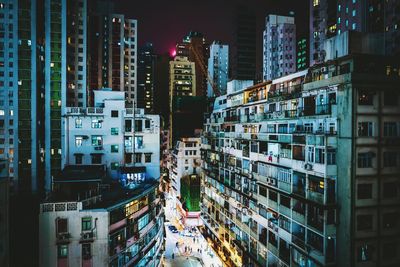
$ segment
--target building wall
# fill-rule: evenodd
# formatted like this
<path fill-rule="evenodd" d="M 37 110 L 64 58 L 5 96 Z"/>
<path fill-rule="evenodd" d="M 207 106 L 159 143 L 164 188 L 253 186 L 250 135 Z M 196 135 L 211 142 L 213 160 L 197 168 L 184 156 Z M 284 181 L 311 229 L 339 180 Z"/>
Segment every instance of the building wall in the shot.
<path fill-rule="evenodd" d="M 8 267 L 10 263 L 10 251 L 9 246 L 10 238 L 9 240 L 10 235 L 9 222 L 10 218 L 9 213 L 9 205 L 10 207 L 9 198 L 9 192 L 10 187 L 7 162 L 1 159 L 0 164 L 0 219 L 1 217 L 0 226 L 0 248 L 1 246 L 0 255 L 0 262 L 1 266 Z"/>
<path fill-rule="evenodd" d="M 96 107 L 92 107 L 84 109 L 74 108 L 66 108 L 65 131 L 65 139 L 66 145 L 63 156 L 63 165 L 72 165 L 77 164 L 76 159 L 76 155 L 82 155 L 82 164 L 92 164 L 92 154 L 102 154 L 101 164 L 106 164 L 109 173 L 113 178 L 117 178 L 120 167 L 132 165 L 139 166 L 145 166 L 148 177 L 158 179 L 160 176 L 159 164 L 160 156 L 160 123 L 158 115 L 152 115 L 144 114 L 142 110 L 136 110 L 125 108 L 125 100 L 123 92 L 103 91 L 95 91 L 95 101 Z M 102 136 L 102 145 L 93 145 L 92 140 L 93 136 Z M 140 121 L 142 128 L 135 130 L 135 121 Z M 146 162 L 145 153 L 150 155 L 150 162 Z M 141 161 L 135 162 L 135 154 L 139 155 Z M 143 140 L 135 146 L 135 138 Z M 119 116 L 117 117 L 112 117 L 112 111 Z"/>
<path fill-rule="evenodd" d="M 264 32 L 263 49 L 263 80 L 270 80 L 285 76 L 296 71 L 296 27 L 293 17 L 280 16 L 274 15 L 268 15 L 266 18 L 266 23 Z"/>
<path fill-rule="evenodd" d="M 39 219 L 39 245 L 40 249 L 39 260 L 39 266 L 104 266 L 108 264 L 108 239 L 109 213 L 105 210 L 84 210 L 82 206 L 82 202 L 65 202 L 63 203 L 52 203 L 42 204 Z M 95 241 L 87 243 L 91 243 L 92 258 L 87 262 L 83 260 L 82 253 L 81 232 L 82 234 L 82 218 L 91 216 Z M 69 237 L 64 242 L 61 237 L 57 237 L 57 229 L 56 225 L 57 219 L 67 219 Z M 68 252 L 68 256 L 65 258 L 58 257 L 58 245 L 67 245 Z M 43 210 L 45 205 L 54 207 L 52 211 Z M 69 211 L 66 207 L 70 209 Z M 95 223 L 96 227 L 94 228 Z"/>
<path fill-rule="evenodd" d="M 397 70 L 398 62 L 379 56 L 347 56 L 330 63 L 315 66 L 307 70 L 290 75 L 259 86 L 252 86 L 230 94 L 228 89 L 226 106 L 217 106 L 206 123 L 202 139 L 203 179 L 202 212 L 207 231 L 229 263 L 236 266 L 284 264 L 288 266 L 299 266 L 306 262 L 311 266 L 390 266 L 399 262 L 397 240 L 398 224 L 393 223 L 399 212 L 397 182 L 394 178 L 400 170 L 398 148 L 399 94 L 393 90 L 400 81 Z M 375 69 L 367 68 L 365 62 L 374 62 Z"/>
<path fill-rule="evenodd" d="M 200 161 L 201 157 L 200 150 L 200 138 L 193 138 L 183 138 L 179 141 L 177 143 L 172 153 L 171 160 L 169 168 L 170 177 L 172 180 L 172 186 L 176 188 L 174 191 L 175 195 L 179 196 L 181 195 L 180 188 L 180 180 L 184 177 L 193 174 L 200 174 Z"/>
<path fill-rule="evenodd" d="M 221 94 L 225 94 L 227 89 L 228 76 L 229 58 L 229 45 L 224 45 L 214 41 L 210 47 L 210 56 L 208 59 L 208 71 L 210 78 L 213 82 L 215 87 Z M 213 87 L 209 84 L 211 83 L 207 83 L 207 96 L 210 97 L 214 95 Z"/>

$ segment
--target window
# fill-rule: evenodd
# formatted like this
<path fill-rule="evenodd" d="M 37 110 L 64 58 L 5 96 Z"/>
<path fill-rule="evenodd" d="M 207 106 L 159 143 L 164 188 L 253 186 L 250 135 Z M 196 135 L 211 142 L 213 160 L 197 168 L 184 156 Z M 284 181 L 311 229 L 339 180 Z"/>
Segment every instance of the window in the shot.
<path fill-rule="evenodd" d="M 75 121 L 75 128 L 82 128 L 82 119 L 78 118 L 76 118 Z"/>
<path fill-rule="evenodd" d="M 93 118 L 92 120 L 91 127 L 94 128 L 101 128 L 102 126 L 102 120 L 97 119 Z"/>
<path fill-rule="evenodd" d="M 116 118 L 118 117 L 118 110 L 111 110 L 111 117 Z"/>
<path fill-rule="evenodd" d="M 83 160 L 83 155 L 81 154 L 75 154 L 75 164 L 78 165 L 82 164 Z"/>
<path fill-rule="evenodd" d="M 135 149 L 140 149 L 144 147 L 143 144 L 143 136 L 135 136 Z"/>
<path fill-rule="evenodd" d="M 138 132 L 142 132 L 143 130 L 143 121 L 141 120 L 135 120 L 135 131 Z"/>
<path fill-rule="evenodd" d="M 361 105 L 373 105 L 373 100 L 374 94 L 373 92 L 365 91 L 360 91 L 359 94 L 358 104 Z"/>
<path fill-rule="evenodd" d="M 361 246 L 358 248 L 357 256 L 357 259 L 359 262 L 370 261 L 373 259 L 373 253 L 375 249 L 373 245 L 367 244 L 365 244 Z"/>
<path fill-rule="evenodd" d="M 76 136 L 75 139 L 75 146 L 77 147 L 81 147 L 83 142 L 83 137 L 81 136 Z"/>
<path fill-rule="evenodd" d="M 111 165 L 111 170 L 118 170 L 119 166 L 119 163 L 117 162 L 112 162 Z"/>
<path fill-rule="evenodd" d="M 111 145 L 111 153 L 118 153 L 119 150 L 119 146 L 117 145 Z"/>
<path fill-rule="evenodd" d="M 64 245 L 66 244 L 62 245 L 58 245 L 58 258 L 67 258 L 68 256 L 68 245 Z"/>
<path fill-rule="evenodd" d="M 395 182 L 387 182 L 383 184 L 383 197 L 386 198 L 396 198 L 397 196 L 398 188 L 398 184 Z"/>
<path fill-rule="evenodd" d="M 396 122 L 384 122 L 384 134 L 383 132 L 384 137 L 397 137 L 398 135 L 397 126 Z"/>
<path fill-rule="evenodd" d="M 150 120 L 145 120 L 145 127 L 146 129 L 150 128 Z"/>
<path fill-rule="evenodd" d="M 399 213 L 393 212 L 389 213 L 387 213 L 383 214 L 382 221 L 383 227 L 386 229 L 391 229 L 397 227 L 398 223 L 398 221 Z"/>
<path fill-rule="evenodd" d="M 93 135 L 92 138 L 92 145 L 95 146 L 101 146 L 102 144 L 102 136 L 97 135 Z"/>
<path fill-rule="evenodd" d="M 83 243 L 82 246 L 82 257 L 84 260 L 91 259 L 92 255 L 91 254 L 91 244 L 89 243 Z"/>
<path fill-rule="evenodd" d="M 119 129 L 117 128 L 111 128 L 111 135 L 118 135 L 119 131 Z"/>
<path fill-rule="evenodd" d="M 91 155 L 92 159 L 92 164 L 102 164 L 102 155 L 100 154 L 93 154 Z"/>
<path fill-rule="evenodd" d="M 145 163 L 150 163 L 151 161 L 151 153 L 145 153 Z"/>
<path fill-rule="evenodd" d="M 357 230 L 360 231 L 367 231 L 372 230 L 373 226 L 373 217 L 374 216 L 366 214 L 368 215 L 358 215 L 357 218 Z"/>
<path fill-rule="evenodd" d="M 142 154 L 140 153 L 135 153 L 135 163 L 141 163 Z"/>
<path fill-rule="evenodd" d="M 358 184 L 357 189 L 357 198 L 360 199 L 371 199 L 372 197 L 372 184 Z"/>
<path fill-rule="evenodd" d="M 397 159 L 398 153 L 395 151 L 385 151 L 387 152 L 383 152 L 383 166 L 386 167 L 396 167 L 397 165 Z"/>
<path fill-rule="evenodd" d="M 384 94 L 384 105 L 387 106 L 397 106 L 398 104 L 398 94 L 396 92 L 392 91 L 385 91 Z"/>
<path fill-rule="evenodd" d="M 369 137 L 373 136 L 373 123 L 371 122 L 359 122 L 358 125 L 358 136 L 363 137 Z"/>
<path fill-rule="evenodd" d="M 325 162 L 325 150 L 322 148 L 316 148 L 315 151 L 315 163 L 324 164 Z"/>
<path fill-rule="evenodd" d="M 314 147 L 308 147 L 307 152 L 307 161 L 310 162 L 314 162 Z"/>
<path fill-rule="evenodd" d="M 82 220 L 82 225 L 81 223 L 82 229 L 82 231 L 88 231 L 92 230 L 92 217 L 83 217 Z"/>
<path fill-rule="evenodd" d="M 149 220 L 149 214 L 147 214 L 143 216 L 138 220 L 138 229 L 139 231 L 145 227 L 147 224 L 148 226 Z"/>
<path fill-rule="evenodd" d="M 372 166 L 372 153 L 370 152 L 366 152 L 368 153 L 358 153 L 358 167 L 361 168 L 371 168 Z"/>
<path fill-rule="evenodd" d="M 382 249 L 383 254 L 383 258 L 388 260 L 393 259 L 397 256 L 397 245 L 399 245 L 395 242 L 391 242 L 393 243 L 385 243 L 383 246 L 383 251 Z"/>

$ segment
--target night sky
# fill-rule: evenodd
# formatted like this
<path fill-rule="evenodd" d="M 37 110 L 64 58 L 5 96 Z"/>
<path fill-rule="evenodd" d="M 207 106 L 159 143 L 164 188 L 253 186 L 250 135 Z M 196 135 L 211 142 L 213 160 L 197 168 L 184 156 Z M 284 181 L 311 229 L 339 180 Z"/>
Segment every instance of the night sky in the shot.
<path fill-rule="evenodd" d="M 126 15 L 130 18 L 134 18 L 138 20 L 138 40 L 140 45 L 146 42 L 152 42 L 157 52 L 161 54 L 171 51 L 177 42 L 181 40 L 190 30 L 202 32 L 205 35 L 206 41 L 210 43 L 214 40 L 219 40 L 226 43 L 231 43 L 233 28 L 232 18 L 237 5 L 240 4 L 246 6 L 256 12 L 257 20 L 257 67 L 260 67 L 262 55 L 262 33 L 265 22 L 265 16 L 268 14 L 289 15 L 289 11 L 294 11 L 296 24 L 298 33 L 306 33 L 308 26 L 308 10 L 309 0 L 198 0 L 114 0 L 115 6 L 115 11 Z"/>

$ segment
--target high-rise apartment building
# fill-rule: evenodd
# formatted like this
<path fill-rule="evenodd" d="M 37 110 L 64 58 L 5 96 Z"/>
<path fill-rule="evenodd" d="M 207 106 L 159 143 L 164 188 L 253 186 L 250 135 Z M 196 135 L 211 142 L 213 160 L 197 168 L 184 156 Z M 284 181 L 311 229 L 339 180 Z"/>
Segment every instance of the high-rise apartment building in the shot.
<path fill-rule="evenodd" d="M 179 56 L 188 58 L 188 60 L 195 63 L 196 79 L 196 95 L 201 97 L 207 95 L 207 62 L 209 51 L 209 49 L 205 42 L 205 39 L 203 34 L 199 32 L 189 32 L 189 34 L 182 39 L 184 40 L 180 43 L 177 43 L 176 48 L 176 55 Z"/>
<path fill-rule="evenodd" d="M 138 74 L 137 81 L 138 79 L 137 92 L 137 107 L 145 109 L 146 113 L 154 113 L 154 101 L 155 79 L 155 67 L 157 57 L 154 53 L 153 44 L 151 43 L 147 43 L 143 46 L 139 47 L 138 60 Z"/>
<path fill-rule="evenodd" d="M 395 0 L 388 0 L 384 2 L 385 22 L 384 28 L 385 34 L 385 49 L 387 55 L 400 55 L 400 2 Z"/>
<path fill-rule="evenodd" d="M 95 13 L 90 15 L 90 86 L 91 90 L 103 88 L 111 88 L 115 91 L 125 91 L 127 102 L 133 105 L 137 101 L 136 97 L 137 79 L 137 21 L 133 19 L 127 19 L 124 15 L 111 13 L 112 9 L 108 9 L 109 5 L 100 5 Z M 93 102 L 93 94 L 90 90 L 90 101 Z"/>
<path fill-rule="evenodd" d="M 72 106 L 87 107 L 87 93 L 88 89 L 87 68 L 87 51 L 88 23 L 87 0 L 67 0 L 67 95 L 66 106 Z"/>
<path fill-rule="evenodd" d="M 214 89 L 210 83 L 207 84 L 207 96 L 210 97 L 214 96 L 215 94 L 214 90 L 216 90 L 221 94 L 225 94 L 227 89 L 229 61 L 229 46 L 216 41 L 214 41 L 210 46 L 210 55 L 208 59 L 208 71 L 210 80 L 212 81 L 215 88 Z"/>
<path fill-rule="evenodd" d="M 246 7 L 240 6 L 237 9 L 233 19 L 234 32 L 233 33 L 233 42 L 230 51 L 231 77 L 232 79 L 243 80 L 256 80 L 256 15 Z"/>
<path fill-rule="evenodd" d="M 3 218 L 0 222 L 0 248 L 1 246 L 0 255 L 0 262 L 1 266 L 8 267 L 10 266 L 10 217 L 9 213 L 10 209 L 10 196 L 9 173 L 8 164 L 7 160 L 0 159 L 0 218 Z"/>
<path fill-rule="evenodd" d="M 263 44 L 263 80 L 272 80 L 287 75 L 296 71 L 296 27 L 293 17 L 274 15 L 269 15 L 266 17 Z"/>
<path fill-rule="evenodd" d="M 228 93 L 216 99 L 216 107 L 205 125 L 203 141 L 203 165 L 204 169 L 202 207 L 203 216 L 206 232 L 216 244 L 228 264 L 235 266 L 394 266 L 400 264 L 398 235 L 400 228 L 396 222 L 400 211 L 400 194 L 399 187 L 400 159 L 399 150 L 400 96 L 396 89 L 400 84 L 399 63 L 394 59 L 357 54 L 345 56 L 272 81 Z"/>
<path fill-rule="evenodd" d="M 66 96 L 66 19 L 67 1 L 9 1 L 1 4 L 0 12 L 4 14 L 7 26 L 3 28 L 4 34 L 1 38 L 6 41 L 2 47 L 4 60 L 3 68 L 7 68 L 2 76 L 2 87 L 10 89 L 3 96 L 3 100 L 0 104 L 4 107 L 2 112 L 3 120 L 4 147 L 2 157 L 11 161 L 9 169 L 13 185 L 23 191 L 37 191 L 42 189 L 44 184 L 46 190 L 50 190 L 50 182 L 52 174 L 60 168 L 61 141 L 61 107 L 65 106 Z M 44 171 L 45 181 L 38 178 L 43 176 Z M 41 168 L 43 163 L 46 168 Z"/>

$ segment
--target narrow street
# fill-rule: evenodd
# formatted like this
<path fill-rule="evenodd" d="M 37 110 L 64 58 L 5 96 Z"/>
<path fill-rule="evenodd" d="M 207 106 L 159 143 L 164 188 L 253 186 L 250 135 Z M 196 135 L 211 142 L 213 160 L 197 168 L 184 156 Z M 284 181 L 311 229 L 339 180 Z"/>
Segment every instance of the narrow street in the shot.
<path fill-rule="evenodd" d="M 179 223 L 179 218 L 180 214 L 176 210 L 176 206 L 175 199 L 170 196 L 166 196 L 166 202 L 165 213 L 167 222 L 165 223 L 166 239 L 166 249 L 165 253 L 164 266 L 179 267 L 179 266 L 190 267 L 199 267 L 203 266 L 210 267 L 221 267 L 223 266 L 222 262 L 215 251 L 210 247 L 205 238 L 201 235 L 199 230 L 195 227 L 190 226 L 186 227 Z M 175 226 L 178 231 L 177 233 L 173 233 L 169 228 L 171 225 Z"/>

